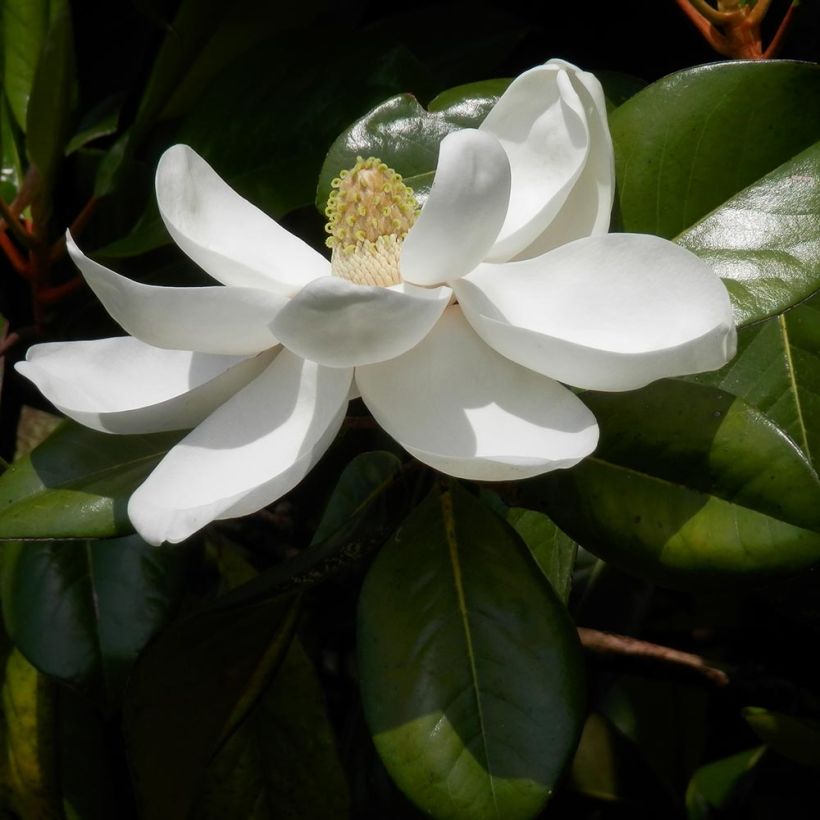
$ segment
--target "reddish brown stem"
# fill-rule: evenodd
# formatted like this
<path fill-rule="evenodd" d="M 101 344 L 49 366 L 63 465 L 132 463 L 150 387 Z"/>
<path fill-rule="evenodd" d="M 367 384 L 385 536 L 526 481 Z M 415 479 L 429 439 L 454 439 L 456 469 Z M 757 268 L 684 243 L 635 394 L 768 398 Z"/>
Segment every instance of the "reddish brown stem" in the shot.
<path fill-rule="evenodd" d="M 578 633 L 582 644 L 587 650 L 601 655 L 627 657 L 654 661 L 666 666 L 685 668 L 707 679 L 714 685 L 720 687 L 728 685 L 729 677 L 726 671 L 710 663 L 700 656 L 626 636 L 580 627 Z"/>
<path fill-rule="evenodd" d="M 92 196 L 83 207 L 68 229 L 74 239 L 80 235 L 97 205 L 98 200 Z M 50 257 L 51 262 L 57 261 L 65 254 L 66 248 L 66 236 L 65 233 L 54 243 L 51 250 Z"/>
<path fill-rule="evenodd" d="M 11 230 L 20 243 L 29 248 L 35 244 L 34 239 L 21 223 L 13 209 L 0 197 L 0 227 L 0 231 L 4 231 L 6 226 Z"/>
<path fill-rule="evenodd" d="M 41 304 L 52 304 L 59 301 L 78 289 L 82 285 L 84 280 L 79 275 L 60 285 L 50 287 L 46 287 L 39 290 L 37 296 Z"/>
<path fill-rule="evenodd" d="M 777 56 L 793 19 L 794 13 L 797 7 L 793 2 L 787 10 L 772 40 L 763 54 L 763 59 L 771 59 Z"/>
<path fill-rule="evenodd" d="M 27 262 L 11 240 L 4 229 L 0 229 L 0 246 L 14 269 L 17 273 L 27 279 L 31 278 Z"/>

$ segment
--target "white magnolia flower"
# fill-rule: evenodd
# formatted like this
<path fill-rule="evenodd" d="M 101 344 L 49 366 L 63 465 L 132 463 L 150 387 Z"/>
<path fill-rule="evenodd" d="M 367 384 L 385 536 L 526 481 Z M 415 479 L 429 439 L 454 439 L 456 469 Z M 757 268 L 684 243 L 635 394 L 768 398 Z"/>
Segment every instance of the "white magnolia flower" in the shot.
<path fill-rule="evenodd" d="M 175 242 L 221 285 L 198 288 L 155 287 L 130 281 L 84 256 L 70 240 L 69 251 L 95 293 L 130 337 L 36 345 L 20 368 L 64 414 L 90 427 L 118 434 L 193 428 L 166 456 L 131 497 L 128 515 L 149 543 L 182 540 L 212 520 L 251 514 L 296 486 L 326 450 L 342 424 L 350 396 L 359 394 L 379 424 L 416 458 L 445 473 L 470 479 L 501 480 L 523 478 L 574 465 L 594 450 L 599 434 L 594 417 L 577 396 L 558 382 L 602 391 L 636 389 L 655 379 L 719 368 L 735 353 L 735 331 L 727 292 L 713 271 L 689 251 L 654 236 L 607 233 L 613 196 L 613 161 L 602 90 L 595 77 L 555 60 L 518 76 L 478 129 L 461 130 L 444 138 L 430 195 L 420 214 L 400 178 L 378 161 L 361 162 L 341 180 L 330 206 L 333 258 L 329 261 L 235 193 L 187 146 L 174 146 L 163 155 L 156 174 L 159 210 Z"/>

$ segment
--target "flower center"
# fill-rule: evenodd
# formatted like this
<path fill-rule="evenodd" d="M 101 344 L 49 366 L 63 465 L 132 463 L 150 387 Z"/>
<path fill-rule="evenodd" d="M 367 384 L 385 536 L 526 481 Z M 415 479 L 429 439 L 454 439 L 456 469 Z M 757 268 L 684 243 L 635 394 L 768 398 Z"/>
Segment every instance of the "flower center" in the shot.
<path fill-rule="evenodd" d="M 333 274 L 357 284 L 387 287 L 401 282 L 399 261 L 402 243 L 416 219 L 420 209 L 411 189 L 405 185 L 400 175 L 377 158 L 358 159 L 353 169 L 343 171 L 331 183 L 332 189 L 325 212 L 328 218 L 326 244 L 332 249 L 331 262 Z"/>

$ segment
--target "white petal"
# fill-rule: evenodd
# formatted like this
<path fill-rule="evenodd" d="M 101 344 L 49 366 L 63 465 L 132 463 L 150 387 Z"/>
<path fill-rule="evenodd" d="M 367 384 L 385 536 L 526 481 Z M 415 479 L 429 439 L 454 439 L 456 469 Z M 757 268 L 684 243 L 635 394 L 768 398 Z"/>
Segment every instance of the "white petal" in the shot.
<path fill-rule="evenodd" d="M 684 248 L 652 235 L 612 234 L 581 239 L 533 259 L 499 265 L 483 265 L 455 284 L 456 295 L 469 321 L 486 342 L 513 361 L 574 386 L 600 390 L 625 390 L 641 387 L 657 379 L 717 369 L 734 356 L 736 337 L 730 302 L 725 287 L 709 266 Z"/>
<path fill-rule="evenodd" d="M 353 370 L 323 367 L 283 350 L 255 380 L 226 402 L 174 447 L 130 498 L 128 515 L 138 532 L 151 544 L 181 541 L 215 519 L 257 510 L 292 489 L 308 472 L 327 447 L 343 421 Z"/>
<path fill-rule="evenodd" d="M 562 244 L 587 236 L 606 234 L 609 229 L 615 184 L 614 171 L 614 153 L 608 124 L 604 94 L 599 81 L 590 73 L 581 71 L 570 64 L 557 60 L 551 60 L 547 65 L 554 64 L 566 68 L 571 81 L 583 105 L 588 123 L 590 144 L 589 155 L 582 171 L 557 215 L 542 234 L 529 246 L 519 253 L 516 258 L 529 258 L 540 255 Z"/>
<path fill-rule="evenodd" d="M 273 331 L 286 347 L 303 357 L 331 367 L 347 367 L 378 362 L 395 357 L 417 344 L 430 330 L 442 314 L 452 295 L 451 288 L 424 289 L 405 284 L 391 288 L 357 285 L 335 276 L 318 279 L 306 286 L 273 320 Z"/>
<path fill-rule="evenodd" d="M 59 410 L 79 423 L 104 432 L 131 434 L 183 429 L 195 426 L 232 395 L 253 379 L 270 363 L 275 351 L 269 351 L 252 358 L 213 355 L 155 348 L 130 336 L 90 341 L 48 343 L 33 346 L 28 352 L 26 361 L 17 364 L 17 370 L 32 381 Z"/>
<path fill-rule="evenodd" d="M 223 284 L 247 287 L 270 288 L 284 295 L 291 294 L 316 277 L 329 274 L 329 262 L 300 239 L 287 231 L 228 186 L 205 161 L 188 146 L 177 145 L 168 149 L 161 158 L 156 172 L 156 192 L 160 213 L 171 235 L 180 248 L 208 273 Z"/>
<path fill-rule="evenodd" d="M 447 135 L 440 144 L 438 164 L 430 194 L 417 220 L 404 241 L 400 264 L 402 279 L 423 286 L 435 285 L 458 278 L 471 270 L 484 259 L 504 223 L 510 197 L 510 163 L 499 141 L 491 134 L 472 129 L 465 129 Z"/>
<path fill-rule="evenodd" d="M 288 301 L 286 297 L 258 288 L 222 287 L 170 287 L 152 286 L 136 282 L 120 275 L 85 256 L 68 235 L 67 240 L 68 251 L 88 283 L 108 312 L 128 333 L 155 347 L 211 353 L 246 355 L 268 349 L 277 342 L 270 328 L 272 317 Z"/>
<path fill-rule="evenodd" d="M 599 432 L 593 416 L 577 397 L 555 381 L 536 374 L 505 359 L 482 342 L 466 322 L 458 306 L 450 306 L 432 332 L 418 346 L 395 360 L 356 369 L 356 379 L 363 399 L 379 424 L 416 458 L 444 473 L 469 479 L 498 481 L 524 478 L 573 465 L 594 451 Z"/>
<path fill-rule="evenodd" d="M 486 258 L 492 261 L 505 261 L 519 254 L 541 234 L 558 213 L 583 169 L 588 156 L 590 136 L 583 105 L 566 70 L 560 66 L 544 65 L 527 71 L 514 80 L 487 116 L 479 129 L 493 134 L 499 139 L 510 160 L 512 180 L 509 209 L 505 223 L 497 240 Z"/>

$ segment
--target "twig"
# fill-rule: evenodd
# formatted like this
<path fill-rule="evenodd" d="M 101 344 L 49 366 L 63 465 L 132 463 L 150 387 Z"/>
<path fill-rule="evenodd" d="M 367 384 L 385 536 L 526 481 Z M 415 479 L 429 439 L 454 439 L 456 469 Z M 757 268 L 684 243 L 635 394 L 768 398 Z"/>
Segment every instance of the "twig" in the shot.
<path fill-rule="evenodd" d="M 700 656 L 626 636 L 582 627 L 578 627 L 578 632 L 582 645 L 589 651 L 600 655 L 628 657 L 651 660 L 666 665 L 686 668 L 706 678 L 714 685 L 720 687 L 728 686 L 730 680 L 726 671 L 710 663 Z"/>
<path fill-rule="evenodd" d="M 7 225 L 16 237 L 25 247 L 30 248 L 34 246 L 35 240 L 23 226 L 11 207 L 0 196 L 0 216 L 2 219 L 0 222 L 0 230 Z"/>

